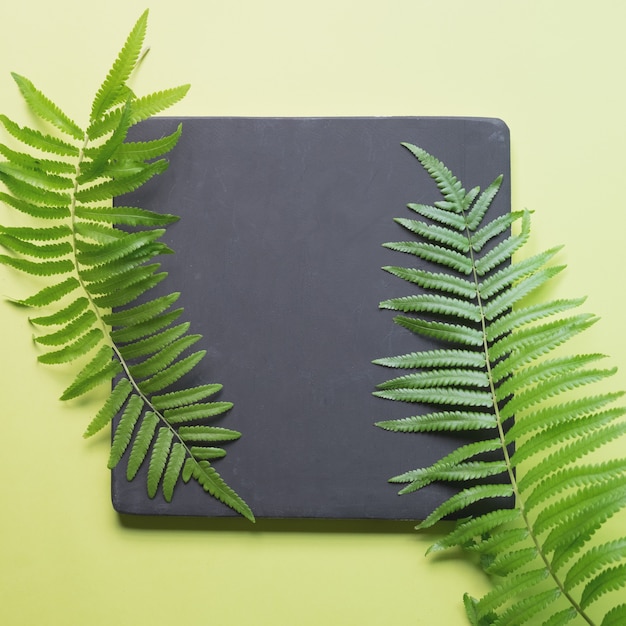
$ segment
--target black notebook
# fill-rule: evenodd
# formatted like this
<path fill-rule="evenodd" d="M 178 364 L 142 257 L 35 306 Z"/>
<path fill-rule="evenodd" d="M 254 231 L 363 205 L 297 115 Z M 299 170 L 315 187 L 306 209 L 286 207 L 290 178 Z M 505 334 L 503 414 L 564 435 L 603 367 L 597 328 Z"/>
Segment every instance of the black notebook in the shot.
<path fill-rule="evenodd" d="M 170 168 L 136 192 L 118 199 L 118 203 L 179 215 L 182 220 L 168 227 L 164 240 L 176 253 L 158 259 L 169 275 L 149 296 L 181 291 L 179 302 L 192 331 L 204 337 L 193 349 L 207 349 L 207 357 L 181 382 L 188 386 L 217 382 L 224 385 L 217 400 L 233 401 L 233 409 L 212 423 L 240 431 L 242 439 L 226 444 L 227 456 L 213 464 L 226 481 L 248 502 L 257 517 L 421 519 L 452 493 L 447 485 L 432 485 L 417 493 L 397 496 L 400 485 L 388 484 L 388 478 L 434 462 L 459 444 L 451 435 L 390 433 L 374 426 L 375 422 L 425 412 L 423 407 L 373 397 L 375 387 L 395 373 L 372 363 L 373 359 L 432 348 L 432 344 L 393 323 L 394 312 L 378 309 L 381 300 L 411 294 L 411 285 L 381 270 L 386 265 L 419 266 L 417 258 L 381 247 L 384 242 L 406 240 L 409 233 L 393 221 L 393 217 L 415 217 L 407 203 L 431 204 L 441 198 L 434 182 L 400 142 L 415 143 L 443 161 L 468 188 L 485 187 L 500 173 L 506 178 L 490 210 L 490 217 L 510 211 L 509 130 L 501 120 L 476 118 L 153 118 L 133 129 L 132 140 L 151 139 L 173 131 L 182 120 L 184 134 L 169 156 Z M 147 497 L 144 466 L 134 482 L 126 482 L 124 461 L 112 473 L 113 506 L 122 513 L 209 516 L 236 515 L 193 482 L 177 485 L 172 503 L 166 503 L 160 491 L 154 499 Z"/>

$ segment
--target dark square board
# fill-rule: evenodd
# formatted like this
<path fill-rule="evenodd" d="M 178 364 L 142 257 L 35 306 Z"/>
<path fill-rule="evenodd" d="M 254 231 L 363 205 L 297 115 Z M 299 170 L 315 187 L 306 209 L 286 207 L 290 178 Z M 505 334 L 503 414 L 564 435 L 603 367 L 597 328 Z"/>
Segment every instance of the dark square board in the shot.
<path fill-rule="evenodd" d="M 181 221 L 169 227 L 164 239 L 177 253 L 160 259 L 169 276 L 151 296 L 178 291 L 192 332 L 204 335 L 194 349 L 206 348 L 207 356 L 183 382 L 188 386 L 220 381 L 224 387 L 218 399 L 236 403 L 219 424 L 243 432 L 241 439 L 226 446 L 228 455 L 214 465 L 229 484 L 248 502 L 257 517 L 421 519 L 451 493 L 438 484 L 402 498 L 387 478 L 436 461 L 459 443 L 448 436 L 388 433 L 372 425 L 377 421 L 408 416 L 425 409 L 372 396 L 375 386 L 395 373 L 371 363 L 372 359 L 430 348 L 434 345 L 393 324 L 393 312 L 378 309 L 380 300 L 411 294 L 411 285 L 380 270 L 384 265 L 418 265 L 415 258 L 383 248 L 382 243 L 407 239 L 407 233 L 392 218 L 413 216 L 406 203 L 431 203 L 441 198 L 435 184 L 401 142 L 415 143 L 441 159 L 468 187 L 486 186 L 501 172 L 506 181 L 489 211 L 492 217 L 510 210 L 508 129 L 501 120 L 478 118 L 155 118 L 141 124 L 133 132 L 132 139 L 151 139 L 172 131 L 183 121 L 183 137 L 169 156 L 169 170 L 117 202 L 180 215 Z M 179 484 L 171 505 L 159 494 L 152 500 L 146 495 L 145 472 L 128 484 L 123 463 L 112 474 L 113 505 L 121 513 L 212 516 L 232 515 L 231 511 L 205 494 L 196 483 Z"/>

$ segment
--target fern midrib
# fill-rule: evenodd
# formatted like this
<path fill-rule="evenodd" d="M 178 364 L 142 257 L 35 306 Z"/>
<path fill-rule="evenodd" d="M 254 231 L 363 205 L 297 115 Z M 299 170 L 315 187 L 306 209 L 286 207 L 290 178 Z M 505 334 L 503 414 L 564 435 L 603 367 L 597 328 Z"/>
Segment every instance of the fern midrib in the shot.
<path fill-rule="evenodd" d="M 508 449 L 506 444 L 504 428 L 499 407 L 489 353 L 489 344 L 487 336 L 487 322 L 480 292 L 478 275 L 476 269 L 476 260 L 472 244 L 472 234 L 467 223 L 467 215 L 464 209 L 463 214 L 465 221 L 465 229 L 469 244 L 469 252 L 472 268 L 472 273 L 480 316 L 481 331 L 483 339 L 483 348 L 490 393 L 495 414 L 497 427 L 505 464 L 517 507 L 520 512 L 523 522 L 534 545 L 538 555 L 542 561 L 548 573 L 564 598 L 566 598 L 577 612 L 579 616 L 591 626 L 595 626 L 595 622 L 585 612 L 580 605 L 565 588 L 564 584 L 554 570 L 537 537 L 533 530 L 523 498 L 518 487 L 516 476 Z"/>
<path fill-rule="evenodd" d="M 80 187 L 79 178 L 81 169 L 90 140 L 87 131 L 83 137 L 83 142 L 79 150 L 74 174 L 72 190 L 70 194 L 70 220 L 72 255 L 77 278 L 93 312 L 96 316 L 104 335 L 105 340 L 111 347 L 135 393 L 141 398 L 144 403 L 157 417 L 162 425 L 166 426 L 173 434 L 177 442 L 183 445 L 187 455 L 195 460 L 195 458 L 186 442 L 182 439 L 176 430 L 141 390 L 122 354 L 112 337 L 110 327 L 104 320 L 99 307 L 93 299 L 79 271 L 76 221 L 76 215 L 77 195 Z"/>

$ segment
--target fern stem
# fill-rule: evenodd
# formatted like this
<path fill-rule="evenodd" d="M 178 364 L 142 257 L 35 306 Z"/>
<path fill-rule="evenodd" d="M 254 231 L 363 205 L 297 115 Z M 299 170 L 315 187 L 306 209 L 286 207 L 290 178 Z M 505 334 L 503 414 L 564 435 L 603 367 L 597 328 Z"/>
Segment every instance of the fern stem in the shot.
<path fill-rule="evenodd" d="M 480 321 L 483 340 L 483 347 L 490 393 L 492 397 L 497 427 L 507 472 L 514 496 L 524 524 L 539 556 L 545 566 L 546 570 L 561 594 L 577 612 L 580 617 L 591 626 L 596 624 L 575 599 L 565 588 L 564 584 L 554 570 L 537 537 L 533 530 L 523 499 L 519 490 L 517 481 L 510 455 L 506 444 L 504 428 L 497 399 L 496 391 L 489 353 L 489 344 L 487 336 L 487 327 L 483 304 L 479 288 L 479 280 L 476 268 L 476 260 L 472 244 L 472 238 L 470 230 L 467 224 L 466 212 L 462 211 L 466 222 L 466 235 L 470 243 L 469 251 L 478 306 L 480 313 Z"/>
<path fill-rule="evenodd" d="M 91 294 L 87 288 L 79 269 L 78 258 L 76 219 L 77 194 L 80 186 L 79 177 L 81 169 L 89 143 L 89 136 L 85 131 L 83 141 L 80 147 L 75 169 L 72 189 L 70 193 L 70 220 L 72 255 L 77 279 L 88 302 L 100 325 L 106 341 L 113 351 L 134 391 L 158 418 L 162 425 L 166 426 L 173 434 L 177 442 L 181 443 L 187 455 L 194 458 L 189 445 L 183 440 L 175 429 L 142 391 L 132 374 L 127 363 L 111 335 L 111 330 L 109 326 L 104 320 L 99 306 L 95 303 Z M 142 58 L 148 51 L 146 49 Z"/>

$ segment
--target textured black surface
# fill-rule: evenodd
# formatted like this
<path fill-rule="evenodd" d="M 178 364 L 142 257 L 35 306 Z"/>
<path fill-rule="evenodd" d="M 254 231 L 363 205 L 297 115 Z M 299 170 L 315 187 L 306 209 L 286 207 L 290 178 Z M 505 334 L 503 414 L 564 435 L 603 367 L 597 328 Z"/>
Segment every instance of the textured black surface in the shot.
<path fill-rule="evenodd" d="M 161 259 L 170 276 L 159 288 L 162 294 L 177 290 L 192 332 L 204 334 L 199 346 L 209 354 L 184 382 L 189 385 L 219 382 L 225 386 L 218 399 L 233 401 L 236 406 L 218 423 L 242 431 L 242 439 L 227 445 L 228 456 L 214 465 L 231 486 L 243 496 L 258 517 L 420 519 L 450 494 L 446 486 L 432 486 L 415 494 L 398 497 L 398 486 L 386 483 L 389 476 L 432 463 L 456 445 L 448 436 L 395 434 L 374 427 L 375 421 L 412 415 L 424 408 L 372 397 L 375 386 L 395 373 L 370 363 L 373 359 L 433 347 L 392 322 L 393 312 L 378 309 L 380 300 L 411 294 L 411 285 L 380 270 L 383 265 L 417 265 L 413 257 L 381 248 L 382 243 L 410 238 L 392 218 L 415 216 L 405 205 L 410 202 L 431 203 L 440 197 L 435 184 L 401 142 L 415 143 L 444 161 L 467 187 L 486 186 L 500 173 L 506 174 L 504 184 L 491 209 L 490 217 L 510 210 L 508 129 L 501 120 L 470 118 L 183 118 L 183 136 L 170 157 L 169 171 L 118 202 L 182 216 L 182 221 L 169 227 L 164 239 L 177 253 Z M 122 513 L 217 516 L 233 514 L 204 493 L 197 484 L 178 485 L 172 504 L 165 503 L 160 492 L 154 500 L 147 498 L 143 472 L 133 483 L 126 482 L 122 463 L 113 473 L 113 505 Z M 181 119 L 161 118 L 142 123 L 132 138 L 153 138 L 172 131 Z"/>

